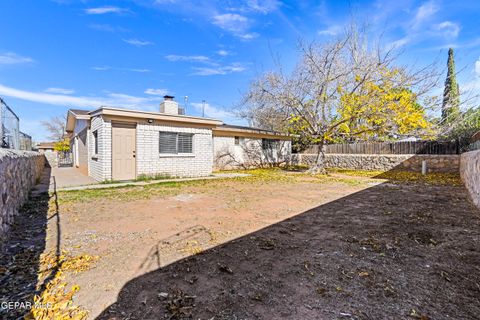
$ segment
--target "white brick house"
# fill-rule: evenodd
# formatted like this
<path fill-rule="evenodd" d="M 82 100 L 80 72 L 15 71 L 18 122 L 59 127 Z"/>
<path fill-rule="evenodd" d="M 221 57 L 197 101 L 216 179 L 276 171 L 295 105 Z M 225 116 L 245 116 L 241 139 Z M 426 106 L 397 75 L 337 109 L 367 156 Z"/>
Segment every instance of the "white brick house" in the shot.
<path fill-rule="evenodd" d="M 289 136 L 276 132 L 246 127 L 224 125 L 222 121 L 208 118 L 185 116 L 171 96 L 166 96 L 160 107 L 160 112 L 151 112 L 103 107 L 92 111 L 70 110 L 68 114 L 66 129 L 70 135 L 73 147 L 79 140 L 78 132 L 86 133 L 86 148 L 71 147 L 75 159 L 87 159 L 87 173 L 98 181 L 113 180 L 131 180 L 144 176 L 164 175 L 180 177 L 209 176 L 214 169 L 226 169 L 240 167 L 251 167 L 284 162 L 288 160 L 291 154 L 291 142 Z M 76 160 L 75 165 L 79 165 Z"/>

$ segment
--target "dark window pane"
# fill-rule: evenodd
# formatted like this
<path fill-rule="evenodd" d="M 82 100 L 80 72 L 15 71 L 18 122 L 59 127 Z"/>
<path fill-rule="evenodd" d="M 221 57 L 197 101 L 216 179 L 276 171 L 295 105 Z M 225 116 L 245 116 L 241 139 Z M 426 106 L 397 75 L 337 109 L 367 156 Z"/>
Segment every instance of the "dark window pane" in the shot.
<path fill-rule="evenodd" d="M 98 132 L 97 130 L 93 132 L 94 146 L 94 154 L 98 154 Z"/>
<path fill-rule="evenodd" d="M 262 139 L 262 149 L 265 150 L 272 150 L 277 149 L 279 142 L 279 140 L 275 139 Z"/>
<path fill-rule="evenodd" d="M 164 154 L 173 154 L 177 153 L 177 133 L 165 132 L 160 132 L 159 135 L 159 153 Z"/>
<path fill-rule="evenodd" d="M 193 139 L 193 135 L 191 134 L 187 134 L 179 133 L 178 136 L 178 153 L 192 153 L 193 147 L 192 141 Z"/>

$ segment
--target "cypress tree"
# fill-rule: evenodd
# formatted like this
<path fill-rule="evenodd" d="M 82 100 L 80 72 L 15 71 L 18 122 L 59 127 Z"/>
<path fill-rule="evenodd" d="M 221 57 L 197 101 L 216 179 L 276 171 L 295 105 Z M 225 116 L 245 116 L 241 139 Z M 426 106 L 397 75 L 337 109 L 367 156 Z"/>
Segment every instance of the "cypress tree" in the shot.
<path fill-rule="evenodd" d="M 450 48 L 448 52 L 448 68 L 443 97 L 442 112 L 442 121 L 444 124 L 453 122 L 459 113 L 460 100 L 459 91 L 459 86 L 456 79 L 454 56 L 453 48 Z"/>

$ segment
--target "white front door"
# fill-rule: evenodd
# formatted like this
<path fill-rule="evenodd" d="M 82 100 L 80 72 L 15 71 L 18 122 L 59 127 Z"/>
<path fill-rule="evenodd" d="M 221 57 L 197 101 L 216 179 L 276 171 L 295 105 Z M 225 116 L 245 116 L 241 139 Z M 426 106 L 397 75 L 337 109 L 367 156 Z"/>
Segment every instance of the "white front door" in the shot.
<path fill-rule="evenodd" d="M 135 125 L 129 124 L 112 123 L 112 180 L 131 180 L 136 178 L 136 164 L 135 145 L 136 129 Z"/>

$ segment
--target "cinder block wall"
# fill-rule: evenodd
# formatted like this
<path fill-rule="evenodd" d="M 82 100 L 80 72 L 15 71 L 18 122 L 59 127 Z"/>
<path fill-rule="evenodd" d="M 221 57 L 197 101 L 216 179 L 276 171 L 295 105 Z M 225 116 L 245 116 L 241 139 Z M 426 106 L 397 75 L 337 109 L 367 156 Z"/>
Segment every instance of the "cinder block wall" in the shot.
<path fill-rule="evenodd" d="M 18 211 L 28 198 L 30 189 L 34 186 L 41 175 L 45 165 L 45 156 L 37 152 L 27 151 L 20 151 L 4 149 L 0 149 L 0 243 L 4 240 L 13 222 L 14 218 L 18 213 Z"/>
<path fill-rule="evenodd" d="M 394 169 L 398 170 L 413 171 L 420 172 L 423 159 L 427 162 L 428 172 L 459 172 L 460 155 L 390 155 L 344 154 L 325 154 L 325 166 L 328 168 L 338 168 L 358 170 L 380 170 L 385 171 Z M 310 165 L 315 163 L 316 155 L 312 154 L 292 154 L 292 162 L 295 164 L 303 164 Z"/>
<path fill-rule="evenodd" d="M 137 171 L 137 175 L 146 174 L 144 175 L 167 174 L 173 176 L 185 177 L 206 176 L 212 174 L 213 158 L 212 130 L 207 128 L 196 128 L 155 124 L 138 123 L 136 134 L 137 144 L 136 149 Z M 193 134 L 193 153 L 184 155 L 164 155 L 159 153 L 159 131 L 185 133 Z"/>
<path fill-rule="evenodd" d="M 480 149 L 475 151 L 468 152 L 461 154 L 460 165 L 460 174 L 463 181 L 470 195 L 472 200 L 476 206 L 480 208 Z"/>

